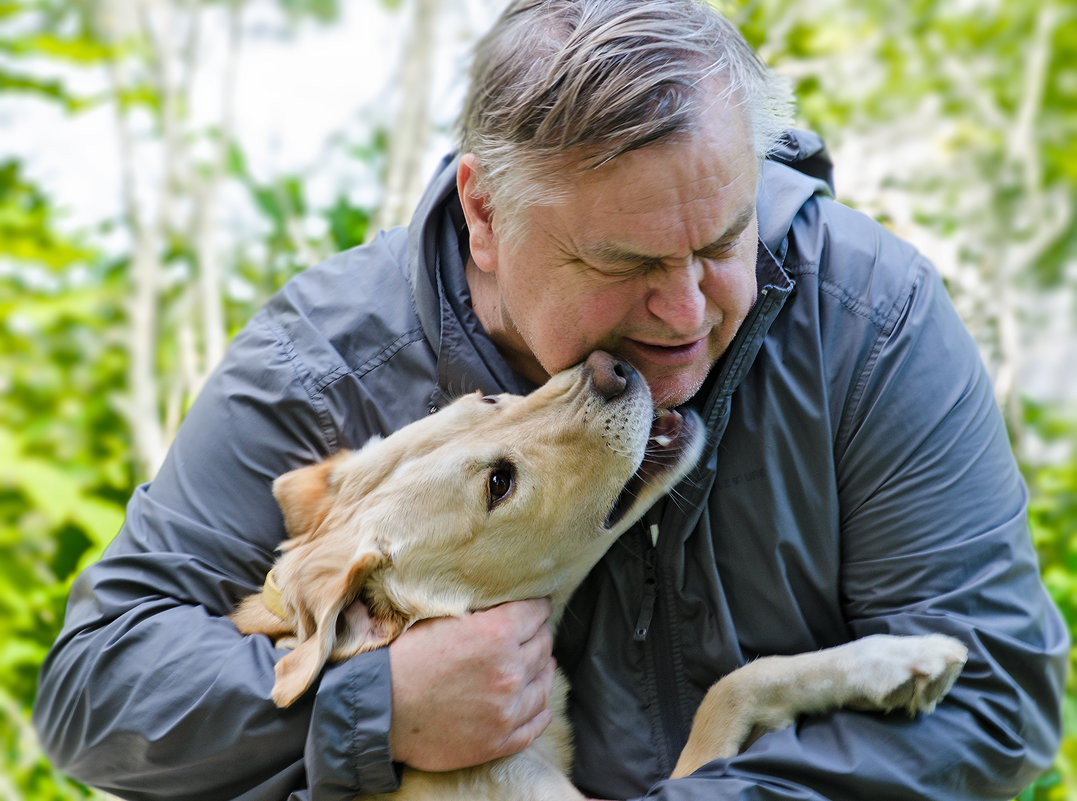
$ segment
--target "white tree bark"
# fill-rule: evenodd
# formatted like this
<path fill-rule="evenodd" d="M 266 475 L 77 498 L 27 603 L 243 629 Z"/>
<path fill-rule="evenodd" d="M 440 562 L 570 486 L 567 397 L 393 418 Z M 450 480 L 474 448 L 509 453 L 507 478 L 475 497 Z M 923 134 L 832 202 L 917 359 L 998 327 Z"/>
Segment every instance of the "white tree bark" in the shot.
<path fill-rule="evenodd" d="M 128 394 L 123 410 L 129 421 L 140 478 L 150 477 L 159 467 L 189 398 L 196 394 L 207 374 L 223 356 L 226 340 L 218 213 L 218 200 L 234 130 L 235 87 L 242 32 L 243 0 L 229 0 L 227 7 L 227 53 L 222 75 L 222 105 L 207 164 L 199 164 L 195 150 L 202 140 L 189 128 L 195 76 L 200 66 L 201 27 L 205 10 L 201 0 L 99 0 L 96 19 L 106 38 L 118 45 L 139 41 L 143 50 L 120 50 L 108 63 L 110 88 L 116 112 L 116 128 L 122 177 L 123 220 L 131 239 Z M 151 85 L 159 102 L 151 111 L 154 131 L 137 139 L 133 120 L 147 111 L 131 112 L 123 97 L 142 80 Z M 188 242 L 195 272 L 189 286 L 175 289 L 176 276 L 170 270 L 171 294 L 167 296 L 165 255 L 175 240 Z M 164 376 L 157 357 L 166 345 L 174 350 L 169 361 L 179 366 Z"/>
<path fill-rule="evenodd" d="M 400 69 L 399 104 L 394 123 L 389 133 L 388 162 L 384 197 L 370 232 L 407 223 L 423 188 L 422 161 L 431 128 L 430 95 L 434 64 L 439 0 L 412 0 L 412 18 L 409 35 L 402 52 Z"/>
<path fill-rule="evenodd" d="M 135 142 L 129 118 L 123 104 L 118 101 L 129 82 L 122 61 L 113 59 L 108 62 L 108 75 L 111 91 L 115 99 L 116 131 L 119 154 L 123 215 L 131 240 L 131 260 L 129 269 L 131 289 L 128 304 L 128 365 L 127 372 L 128 398 L 123 406 L 133 438 L 134 458 L 141 477 L 152 475 L 163 457 L 163 443 L 155 367 L 157 340 L 156 318 L 161 269 L 156 228 L 145 219 L 137 185 Z"/>

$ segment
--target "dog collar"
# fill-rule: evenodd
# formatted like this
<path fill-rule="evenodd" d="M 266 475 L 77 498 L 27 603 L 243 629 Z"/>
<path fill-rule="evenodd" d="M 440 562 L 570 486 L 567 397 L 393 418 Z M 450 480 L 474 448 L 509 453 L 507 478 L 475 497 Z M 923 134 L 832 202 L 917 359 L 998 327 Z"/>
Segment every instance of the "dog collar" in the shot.
<path fill-rule="evenodd" d="M 262 601 L 266 608 L 273 614 L 283 620 L 288 620 L 283 606 L 281 590 L 275 580 L 275 570 L 271 569 L 267 575 L 262 590 Z"/>

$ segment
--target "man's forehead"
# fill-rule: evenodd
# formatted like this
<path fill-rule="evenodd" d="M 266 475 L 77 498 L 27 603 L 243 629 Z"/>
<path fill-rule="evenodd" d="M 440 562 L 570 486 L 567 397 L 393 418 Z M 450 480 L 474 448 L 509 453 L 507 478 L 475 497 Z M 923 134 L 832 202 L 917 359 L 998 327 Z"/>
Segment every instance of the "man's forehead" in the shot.
<path fill-rule="evenodd" d="M 758 167 L 749 143 L 729 132 L 724 136 L 701 136 L 694 140 L 625 155 L 599 172 L 581 177 L 564 208 L 563 222 L 578 231 L 581 238 L 591 243 L 624 246 L 629 253 L 648 257 L 683 256 L 720 244 L 724 239 L 736 236 L 754 220 Z"/>
<path fill-rule="evenodd" d="M 645 260 L 659 261 L 666 258 L 687 256 L 689 253 L 662 253 L 656 252 L 641 244 L 636 244 L 629 239 L 609 238 L 596 238 L 591 241 L 583 241 L 580 247 L 581 255 L 588 259 L 607 264 L 633 264 Z M 715 238 L 705 237 L 701 242 L 690 245 L 692 254 L 705 256 L 717 253 L 725 249 L 735 241 L 755 219 L 756 211 L 754 199 L 739 209 L 725 225 L 720 226 Z"/>

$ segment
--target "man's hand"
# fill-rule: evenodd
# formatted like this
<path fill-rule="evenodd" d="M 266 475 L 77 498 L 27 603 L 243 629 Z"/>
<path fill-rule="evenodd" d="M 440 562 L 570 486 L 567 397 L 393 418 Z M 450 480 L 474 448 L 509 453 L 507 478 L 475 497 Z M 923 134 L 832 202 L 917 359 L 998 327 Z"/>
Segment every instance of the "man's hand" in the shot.
<path fill-rule="evenodd" d="M 390 747 L 393 759 L 425 771 L 446 771 L 476 765 L 523 750 L 543 732 L 553 718 L 548 705 L 555 668 L 552 656 L 551 605 L 547 598 L 508 603 L 459 618 L 439 618 L 418 623 L 389 645 L 392 688 Z"/>

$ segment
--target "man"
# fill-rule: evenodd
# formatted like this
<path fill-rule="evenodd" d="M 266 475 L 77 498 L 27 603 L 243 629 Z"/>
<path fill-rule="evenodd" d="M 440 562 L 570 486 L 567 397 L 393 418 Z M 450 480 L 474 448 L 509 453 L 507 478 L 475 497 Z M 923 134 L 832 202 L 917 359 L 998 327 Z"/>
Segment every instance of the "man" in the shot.
<path fill-rule="evenodd" d="M 708 450 L 688 480 L 615 545 L 576 594 L 558 634 L 556 656 L 572 683 L 577 785 L 595 797 L 685 799 L 1002 799 L 1012 797 L 1049 763 L 1057 743 L 1066 635 L 1040 584 L 1025 522 L 1025 496 L 979 356 L 926 261 L 879 226 L 828 198 L 826 155 L 810 135 L 777 133 L 784 121 L 783 95 L 729 23 L 694 0 L 517 0 L 479 46 L 461 126 L 461 153 L 436 174 L 411 224 L 311 270 L 288 285 L 242 332 L 191 411 L 157 479 L 136 492 L 118 540 L 73 588 L 64 631 L 44 667 L 35 723 L 52 758 L 75 776 L 129 798 L 339 799 L 395 789 L 395 762 L 439 771 L 523 749 L 546 725 L 552 642 L 543 599 L 418 625 L 388 647 L 326 668 L 316 689 L 284 712 L 269 701 L 277 653 L 264 637 L 242 638 L 225 617 L 237 599 L 260 586 L 284 531 L 268 490 L 277 474 L 400 427 L 465 391 L 525 391 L 600 347 L 633 361 L 662 405 L 693 404 L 709 426 Z M 880 631 L 952 634 L 970 647 L 969 665 L 936 713 L 915 720 L 841 711 L 765 736 L 737 758 L 712 762 L 687 778 L 665 782 L 705 687 L 727 671 L 761 654 L 804 652 Z"/>

